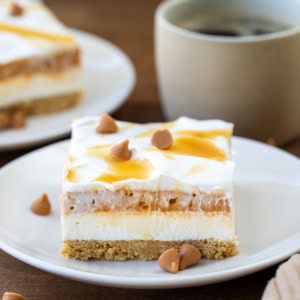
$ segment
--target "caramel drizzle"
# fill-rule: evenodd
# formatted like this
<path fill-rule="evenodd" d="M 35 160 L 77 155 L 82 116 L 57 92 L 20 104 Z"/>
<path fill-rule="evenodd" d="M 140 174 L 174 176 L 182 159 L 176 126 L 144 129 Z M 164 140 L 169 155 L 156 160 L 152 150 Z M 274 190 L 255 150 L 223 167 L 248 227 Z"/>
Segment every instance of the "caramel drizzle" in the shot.
<path fill-rule="evenodd" d="M 203 138 L 195 138 L 187 136 L 184 136 L 175 138 L 173 144 L 172 148 L 167 150 L 162 150 L 165 152 L 168 154 L 179 155 L 193 156 L 222 161 L 226 161 L 227 157 L 225 152 L 211 141 L 207 139 Z"/>
<path fill-rule="evenodd" d="M 212 140 L 220 136 L 226 138 L 229 142 L 232 134 L 232 130 L 209 130 L 205 131 L 189 130 L 177 130 L 173 131 L 174 139 L 173 146 L 169 149 L 161 152 L 169 159 L 174 155 L 179 155 L 196 156 L 214 160 L 225 161 L 227 158 L 227 156 L 223 149 L 219 148 Z M 134 137 L 141 138 L 150 136 L 154 133 L 157 128 L 150 131 L 144 132 Z M 171 128 L 174 124 L 173 122 L 169 122 L 164 128 Z M 162 151 L 154 147 L 148 148 L 154 151 Z"/>
<path fill-rule="evenodd" d="M 131 159 L 126 161 L 122 161 L 116 160 L 109 155 L 109 145 L 101 146 L 92 147 L 87 150 L 86 154 L 90 156 L 100 158 L 104 160 L 108 163 L 108 169 L 103 172 L 98 176 L 90 181 L 92 182 L 96 182 L 103 181 L 101 182 L 111 183 L 132 178 L 140 180 L 147 180 L 150 174 L 154 169 L 153 165 L 146 159 Z M 74 183 L 80 182 L 81 177 L 85 172 L 84 168 L 88 168 L 88 165 L 83 165 L 69 170 L 66 176 L 67 180 Z"/>
<path fill-rule="evenodd" d="M 219 161 L 223 162 L 227 160 L 227 156 L 224 150 L 217 145 L 212 139 L 221 136 L 230 139 L 232 132 L 229 130 L 215 130 L 207 131 L 185 130 L 181 130 L 173 132 L 175 138 L 172 147 L 167 150 L 161 150 L 155 147 L 149 147 L 148 150 L 153 151 L 160 151 L 167 159 L 171 159 L 176 155 L 180 155 L 200 157 Z M 154 169 L 153 165 L 146 159 L 132 159 L 125 161 L 119 161 L 112 158 L 109 154 L 111 144 L 107 144 L 105 145 L 100 145 L 89 148 L 86 152 L 87 155 L 103 159 L 108 165 L 108 169 L 100 173 L 100 175 L 93 179 L 92 182 L 98 182 L 100 181 L 109 183 L 129 179 L 147 180 Z M 83 174 L 84 170 L 73 168 L 75 169 L 69 171 L 67 179 L 73 182 L 78 182 L 80 178 L 80 173 Z M 197 165 L 187 172 L 185 176 L 191 176 L 205 169 L 205 166 L 199 166 Z M 152 130 L 138 135 L 141 137 L 151 136 Z M 170 122 L 166 127 L 172 127 L 174 123 Z"/>
<path fill-rule="evenodd" d="M 208 130 L 204 131 L 192 130 L 178 130 L 174 132 L 175 135 L 182 136 L 188 136 L 198 138 L 214 139 L 220 136 L 225 137 L 229 141 L 232 135 L 232 128 L 231 130 L 227 129 L 229 130 Z"/>
<path fill-rule="evenodd" d="M 153 168 L 152 164 L 147 160 L 130 159 L 132 160 L 122 161 L 109 160 L 109 166 L 108 171 L 103 173 L 98 177 L 93 180 L 93 182 L 101 181 L 111 183 L 118 181 L 125 180 L 129 178 L 132 178 L 140 180 L 146 180 L 149 178 L 149 174 L 152 172 Z"/>
<path fill-rule="evenodd" d="M 34 37 L 39 38 L 46 39 L 55 42 L 74 43 L 74 41 L 73 37 L 69 35 L 55 34 L 48 33 L 21 27 L 7 24 L 5 23 L 0 23 L 0 31 L 5 31 L 15 33 L 26 38 Z"/>

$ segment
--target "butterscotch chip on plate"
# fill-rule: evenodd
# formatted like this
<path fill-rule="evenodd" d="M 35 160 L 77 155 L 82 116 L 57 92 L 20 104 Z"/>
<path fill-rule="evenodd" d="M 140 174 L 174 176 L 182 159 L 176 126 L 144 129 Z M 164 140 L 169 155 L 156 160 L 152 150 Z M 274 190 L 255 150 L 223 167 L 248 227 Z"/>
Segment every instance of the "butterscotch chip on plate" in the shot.
<path fill-rule="evenodd" d="M 163 269 L 168 272 L 172 273 L 176 273 L 185 269 L 190 266 L 194 265 L 198 263 L 201 257 L 201 252 L 197 248 L 190 244 L 184 243 L 180 248 L 179 253 L 176 249 L 172 248 L 169 249 L 164 251 L 160 256 L 158 260 L 158 265 Z"/>
<path fill-rule="evenodd" d="M 131 156 L 131 152 L 129 148 L 129 141 L 127 138 L 126 140 L 119 142 L 114 145 L 110 148 L 110 155 L 113 159 L 120 160 L 129 160 Z"/>
<path fill-rule="evenodd" d="M 10 114 L 6 112 L 1 112 L 0 110 L 0 130 L 6 129 L 10 127 L 11 125 L 11 118 Z"/>
<path fill-rule="evenodd" d="M 163 150 L 166 150 L 171 148 L 173 143 L 173 139 L 172 135 L 168 129 L 160 129 L 156 131 L 155 131 L 152 136 L 151 139 L 151 144 L 156 147 Z"/>
<path fill-rule="evenodd" d="M 267 140 L 267 144 L 268 144 L 272 146 L 277 147 L 278 145 L 278 144 L 275 138 L 271 137 L 270 136 Z"/>
<path fill-rule="evenodd" d="M 17 128 L 22 128 L 26 126 L 26 119 L 24 113 L 21 112 L 21 111 L 17 111 L 13 113 L 11 117 L 11 127 L 14 128 L 19 129 Z"/>
<path fill-rule="evenodd" d="M 182 245 L 179 252 L 180 256 L 180 261 L 179 270 L 183 270 L 190 266 L 197 264 L 201 258 L 201 252 L 197 248 L 192 245 L 188 244 L 183 244 L 185 245 Z"/>
<path fill-rule="evenodd" d="M 3 130 L 11 128 L 15 129 L 19 129 L 22 128 L 26 126 L 26 118 L 24 114 L 20 111 L 16 111 L 10 112 L 0 111 L 0 130 Z"/>
<path fill-rule="evenodd" d="M 25 300 L 25 299 L 21 294 L 12 292 L 5 292 L 3 295 L 2 300 Z"/>
<path fill-rule="evenodd" d="M 31 211 L 36 214 L 39 215 L 46 216 L 44 215 L 49 215 L 51 211 L 51 205 L 47 194 L 45 193 L 43 193 L 40 197 L 31 204 Z"/>
<path fill-rule="evenodd" d="M 200 251 L 203 257 L 220 259 L 237 254 L 237 240 L 234 223 L 234 202 L 233 179 L 234 163 L 231 158 L 231 139 L 233 124 L 219 120 L 207 120 L 203 121 L 182 117 L 172 122 L 142 124 L 120 121 L 116 121 L 118 132 L 100 135 L 96 130 L 99 125 L 99 117 L 87 116 L 75 120 L 72 125 L 72 136 L 68 152 L 68 159 L 65 165 L 63 174 L 62 191 L 60 196 L 63 246 L 61 253 L 69 258 L 119 260 L 134 259 L 147 260 L 158 259 L 165 250 L 173 248 L 179 251 L 182 245 L 188 243 Z M 165 129 L 172 138 L 172 145 L 164 148 L 153 146 L 151 142 L 154 133 Z M 192 261 L 186 253 L 181 255 L 188 259 L 182 268 L 194 263 L 198 257 L 194 252 Z M 175 270 L 176 266 L 171 264 L 170 270 Z"/>
<path fill-rule="evenodd" d="M 172 248 L 164 251 L 160 256 L 158 260 L 158 263 L 161 268 L 168 272 L 173 273 L 177 273 L 179 269 L 180 257 L 180 256 L 177 250 L 173 248 Z"/>

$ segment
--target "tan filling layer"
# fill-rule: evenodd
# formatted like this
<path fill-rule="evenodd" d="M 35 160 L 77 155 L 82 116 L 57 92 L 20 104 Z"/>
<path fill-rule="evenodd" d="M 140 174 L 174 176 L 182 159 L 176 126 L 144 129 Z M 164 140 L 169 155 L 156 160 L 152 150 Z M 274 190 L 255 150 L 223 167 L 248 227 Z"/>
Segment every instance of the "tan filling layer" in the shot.
<path fill-rule="evenodd" d="M 238 253 L 236 240 L 225 241 L 213 239 L 207 239 L 205 240 L 196 240 L 174 241 L 154 241 L 156 240 L 148 241 L 141 240 L 127 241 L 96 241 L 94 240 L 90 241 L 82 240 L 72 241 L 68 240 L 64 242 L 63 248 L 60 252 L 66 257 L 84 260 L 92 259 L 111 260 L 127 260 L 131 259 L 144 260 L 151 260 L 156 259 L 166 250 L 173 247 L 179 250 L 182 244 L 187 243 L 191 244 L 198 248 L 201 252 L 203 257 L 211 259 L 223 259 L 227 257 L 236 255 Z"/>
<path fill-rule="evenodd" d="M 82 98 L 82 92 L 74 92 L 64 95 L 59 95 L 44 97 L 36 99 L 30 99 L 21 103 L 16 104 L 3 108 L 5 109 L 0 109 L 0 111 L 6 112 L 10 113 L 16 111 L 22 112 L 27 115 L 37 115 L 55 112 L 70 108 L 78 104 Z"/>
<path fill-rule="evenodd" d="M 22 59 L 11 62 L 0 66 L 0 81 L 16 76 L 23 75 L 28 75 L 36 73 L 59 72 L 68 68 L 72 66 L 78 66 L 80 63 L 80 51 L 77 47 L 73 49 L 67 50 L 53 54 L 50 56 L 36 57 L 28 59 Z"/>
<path fill-rule="evenodd" d="M 139 191 L 123 190 L 125 189 L 115 191 L 103 190 L 95 192 L 88 192 L 84 193 L 76 192 L 68 193 L 61 198 L 62 204 L 62 209 L 64 214 L 77 213 L 87 213 L 115 211 L 135 211 L 139 212 L 156 211 L 166 212 L 189 211 L 193 212 L 197 211 L 210 212 L 219 212 L 230 213 L 231 211 L 230 199 L 224 195 L 222 191 L 206 193 L 198 191 L 196 191 L 192 194 L 185 193 L 177 191 L 159 191 L 155 192 L 147 191 Z"/>

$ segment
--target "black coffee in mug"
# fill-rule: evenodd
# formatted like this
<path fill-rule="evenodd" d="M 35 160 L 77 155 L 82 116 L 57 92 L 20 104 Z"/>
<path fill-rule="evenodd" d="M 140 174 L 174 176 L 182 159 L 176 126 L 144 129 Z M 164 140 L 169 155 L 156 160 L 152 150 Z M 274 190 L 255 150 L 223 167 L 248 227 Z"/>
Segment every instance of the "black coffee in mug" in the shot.
<path fill-rule="evenodd" d="M 291 25 L 282 21 L 282 23 L 276 19 L 276 21 L 269 18 L 265 18 L 253 16 L 230 15 L 224 16 L 200 14 L 178 21 L 176 25 L 187 30 L 203 34 L 232 37 L 248 36 L 255 35 L 261 35 L 273 33 L 285 30 L 291 27 Z"/>

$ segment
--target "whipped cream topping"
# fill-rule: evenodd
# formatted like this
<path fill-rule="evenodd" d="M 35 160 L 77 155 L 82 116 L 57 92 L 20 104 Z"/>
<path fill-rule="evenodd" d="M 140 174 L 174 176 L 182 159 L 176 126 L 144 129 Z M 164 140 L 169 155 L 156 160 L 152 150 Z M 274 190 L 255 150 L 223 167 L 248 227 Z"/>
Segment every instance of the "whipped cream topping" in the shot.
<path fill-rule="evenodd" d="M 123 188 L 129 188 L 133 190 L 148 190 L 152 191 L 161 190 L 177 190 L 191 193 L 196 190 L 210 191 L 216 188 L 222 189 L 230 196 L 232 192 L 232 185 L 234 164 L 231 159 L 230 142 L 233 128 L 233 124 L 218 120 L 206 120 L 200 121 L 185 117 L 180 118 L 172 122 L 141 124 L 117 121 L 119 129 L 116 133 L 106 134 L 100 134 L 95 131 L 101 118 L 88 116 L 74 121 L 72 125 L 72 138 L 69 150 L 69 160 L 64 171 L 63 192 L 76 191 L 93 191 L 97 189 L 104 189 L 115 190 Z M 169 129 L 174 139 L 173 146 L 167 150 L 161 150 L 151 145 L 151 136 L 154 131 L 163 128 Z M 132 153 L 131 159 L 127 161 L 117 162 L 111 160 L 109 156 L 109 150 L 111 146 L 125 139 L 129 139 L 129 147 Z"/>
<path fill-rule="evenodd" d="M 12 61 L 38 55 L 46 55 L 62 49 L 62 47 L 68 48 L 74 46 L 74 40 L 71 34 L 65 26 L 41 3 L 26 1 L 19 1 L 24 10 L 23 14 L 19 16 L 10 16 L 9 9 L 10 1 L 0 1 L 0 65 L 8 63 Z"/>

